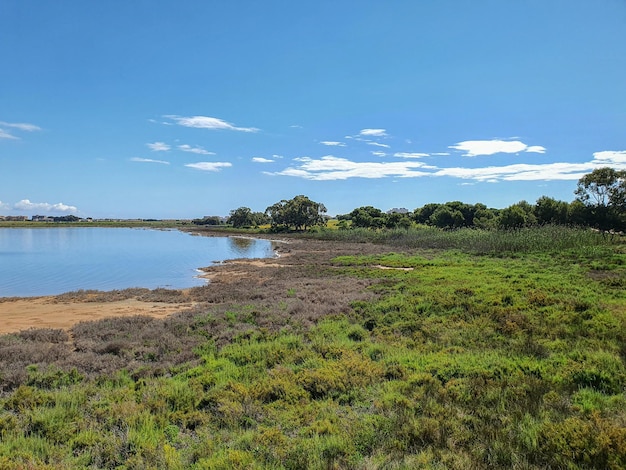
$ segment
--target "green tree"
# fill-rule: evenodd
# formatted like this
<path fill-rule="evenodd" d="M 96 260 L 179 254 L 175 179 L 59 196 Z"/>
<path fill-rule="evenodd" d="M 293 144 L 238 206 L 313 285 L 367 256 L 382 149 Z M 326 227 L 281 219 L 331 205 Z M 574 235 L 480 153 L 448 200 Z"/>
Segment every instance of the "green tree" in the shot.
<path fill-rule="evenodd" d="M 429 218 L 429 222 L 430 224 L 440 228 L 457 228 L 462 226 L 464 221 L 462 213 L 458 210 L 453 209 L 446 205 L 443 205 L 438 208 L 435 211 Z"/>
<path fill-rule="evenodd" d="M 473 220 L 473 224 L 476 228 L 485 229 L 492 229 L 496 228 L 497 222 L 497 210 L 490 209 L 486 208 L 479 208 L 474 214 Z"/>
<path fill-rule="evenodd" d="M 589 208 L 589 224 L 601 230 L 620 229 L 624 228 L 624 223 L 626 207 L 626 170 L 618 170 L 608 167 L 596 169 L 579 179 L 575 193 L 579 201 Z"/>
<path fill-rule="evenodd" d="M 349 215 L 350 220 L 352 221 L 352 226 L 366 228 L 381 228 L 385 223 L 386 216 L 381 210 L 371 206 L 363 206 L 353 210 Z"/>
<path fill-rule="evenodd" d="M 499 215 L 498 222 L 498 227 L 504 229 L 515 229 L 523 227 L 527 224 L 527 213 L 519 204 L 515 204 L 502 210 Z"/>
<path fill-rule="evenodd" d="M 545 196 L 541 196 L 536 202 L 534 210 L 534 214 L 537 220 L 537 223 L 541 225 L 550 224 L 556 224 L 563 225 L 568 223 L 568 203 L 563 201 L 559 201 L 553 198 Z"/>
<path fill-rule="evenodd" d="M 326 221 L 325 214 L 327 210 L 323 204 L 311 200 L 307 197 L 303 195 L 299 195 L 290 200 L 282 200 L 270 206 L 266 209 L 265 214 L 269 217 L 273 230 L 294 228 L 296 230 L 305 230 L 310 227 L 317 225 L 323 225 Z"/>
<path fill-rule="evenodd" d="M 231 211 L 227 223 L 231 224 L 234 227 L 238 228 L 245 227 L 251 227 L 254 223 L 253 214 L 250 208 L 246 207 L 240 207 L 237 209 Z"/>
<path fill-rule="evenodd" d="M 429 203 L 420 208 L 415 209 L 413 216 L 415 222 L 421 224 L 425 224 L 429 223 L 430 216 L 442 205 L 438 203 Z"/>

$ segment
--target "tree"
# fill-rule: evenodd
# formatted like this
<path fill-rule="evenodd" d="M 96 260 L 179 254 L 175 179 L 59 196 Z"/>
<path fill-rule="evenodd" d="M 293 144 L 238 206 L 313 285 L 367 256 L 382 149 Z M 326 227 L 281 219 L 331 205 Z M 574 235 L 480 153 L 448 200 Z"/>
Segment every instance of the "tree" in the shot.
<path fill-rule="evenodd" d="M 327 210 L 323 204 L 315 202 L 303 195 L 299 195 L 290 200 L 282 200 L 270 206 L 266 209 L 265 213 L 270 219 L 273 230 L 284 228 L 288 229 L 292 227 L 296 230 L 305 230 L 310 227 L 323 224 L 327 221 L 324 216 Z"/>
<path fill-rule="evenodd" d="M 626 210 L 626 170 L 618 170 L 608 167 L 596 169 L 579 179 L 575 192 L 577 199 L 590 209 L 590 224 L 601 230 L 620 229 L 624 227 L 624 218 Z"/>
<path fill-rule="evenodd" d="M 548 224 L 556 224 L 563 225 L 567 223 L 568 219 L 568 203 L 545 196 L 541 196 L 536 202 L 534 210 L 534 214 L 537 220 L 537 223 L 541 225 Z"/>
<path fill-rule="evenodd" d="M 353 227 L 372 228 L 381 228 L 385 223 L 385 215 L 381 210 L 371 206 L 363 206 L 353 210 L 349 215 Z"/>
<path fill-rule="evenodd" d="M 248 227 L 252 226 L 254 222 L 253 214 L 250 208 L 246 207 L 240 207 L 235 210 L 231 210 L 229 215 L 228 222 L 230 224 L 235 228 Z"/>
<path fill-rule="evenodd" d="M 460 211 L 447 206 L 448 205 L 443 205 L 438 208 L 435 211 L 429 218 L 429 222 L 430 224 L 440 228 L 457 228 L 463 225 L 464 219 L 462 214 Z"/>
<path fill-rule="evenodd" d="M 498 222 L 498 226 L 503 229 L 517 229 L 523 227 L 527 224 L 527 214 L 523 207 L 518 204 L 515 204 L 502 210 L 499 215 Z"/>

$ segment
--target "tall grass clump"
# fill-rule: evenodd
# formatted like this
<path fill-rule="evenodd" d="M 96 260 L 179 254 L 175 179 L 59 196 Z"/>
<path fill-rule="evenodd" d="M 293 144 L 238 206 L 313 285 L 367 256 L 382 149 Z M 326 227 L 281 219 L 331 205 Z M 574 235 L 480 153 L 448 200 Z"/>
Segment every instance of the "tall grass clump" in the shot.
<path fill-rule="evenodd" d="M 487 230 L 472 228 L 465 228 L 454 230 L 446 230 L 434 227 L 419 226 L 408 229 L 387 229 L 375 230 L 364 228 L 357 228 L 345 230 L 318 230 L 307 235 L 312 237 L 336 241 L 384 244 L 400 248 L 413 249 L 435 249 L 446 250 L 450 249 L 479 254 L 488 254 L 575 251 L 585 254 L 595 254 L 599 249 L 603 252 L 610 246 L 615 244 L 615 240 L 611 236 L 583 228 L 553 225 L 546 225 L 507 230 Z"/>

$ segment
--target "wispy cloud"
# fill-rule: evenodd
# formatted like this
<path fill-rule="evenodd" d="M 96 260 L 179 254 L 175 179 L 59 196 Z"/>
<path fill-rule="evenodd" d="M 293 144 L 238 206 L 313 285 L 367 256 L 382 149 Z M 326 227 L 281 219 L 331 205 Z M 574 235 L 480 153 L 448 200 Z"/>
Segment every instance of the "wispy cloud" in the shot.
<path fill-rule="evenodd" d="M 186 164 L 185 166 L 191 168 L 204 171 L 218 172 L 223 168 L 231 167 L 233 165 L 228 162 L 199 162 L 195 163 Z"/>
<path fill-rule="evenodd" d="M 16 140 L 19 138 L 0 128 L 0 139 L 11 139 Z"/>
<path fill-rule="evenodd" d="M 390 148 L 390 145 L 380 143 L 376 142 L 367 142 L 367 145 L 369 145 L 386 148 Z"/>
<path fill-rule="evenodd" d="M 221 119 L 213 117 L 201 116 L 184 117 L 175 115 L 166 115 L 164 117 L 172 120 L 179 125 L 186 127 L 195 128 L 214 130 L 227 130 L 253 133 L 259 131 L 259 128 L 247 127 L 239 127 L 232 124 Z"/>
<path fill-rule="evenodd" d="M 372 151 L 371 154 L 375 156 L 382 157 L 388 156 L 386 152 L 376 151 Z"/>
<path fill-rule="evenodd" d="M 153 143 L 147 143 L 146 146 L 147 146 L 153 151 L 169 151 L 171 148 L 171 146 L 163 142 L 155 142 Z"/>
<path fill-rule="evenodd" d="M 160 160 L 152 159 L 136 157 L 129 159 L 134 162 L 149 163 L 155 163 L 169 165 L 170 163 L 171 162 Z"/>
<path fill-rule="evenodd" d="M 7 203 L 3 203 L 1 200 L 0 202 L 0 210 L 8 210 L 10 209 L 10 205 Z"/>
<path fill-rule="evenodd" d="M 327 156 L 317 159 L 302 157 L 293 160 L 298 164 L 289 167 L 282 171 L 270 174 L 298 177 L 311 180 L 343 180 L 351 178 L 426 177 L 448 177 L 477 182 L 495 183 L 505 181 L 532 181 L 577 180 L 594 169 L 605 166 L 610 166 L 617 169 L 626 169 L 626 150 L 624 151 L 603 151 L 594 153 L 592 160 L 581 163 L 562 162 L 539 164 L 522 163 L 518 164 L 477 168 L 455 167 L 445 168 L 427 165 L 422 162 L 409 159 L 421 154 L 408 154 L 407 161 L 391 162 L 358 162 L 332 156 Z"/>
<path fill-rule="evenodd" d="M 464 156 L 470 157 L 479 156 L 486 156 L 501 153 L 506 153 L 513 154 L 522 152 L 545 153 L 545 148 L 541 146 L 530 146 L 518 140 L 511 141 L 497 140 L 477 140 L 473 141 L 463 141 L 449 147 L 450 148 L 466 152 Z"/>
<path fill-rule="evenodd" d="M 366 129 L 362 129 L 359 133 L 360 136 L 378 137 L 382 137 L 387 136 L 386 131 L 386 129 L 373 129 L 370 128 Z"/>
<path fill-rule="evenodd" d="M 19 131 L 31 132 L 35 131 L 39 131 L 42 129 L 40 127 L 33 124 L 25 123 L 13 123 L 2 121 L 0 121 L 0 139 L 6 139 L 17 140 L 20 138 L 5 128 L 13 129 Z"/>
<path fill-rule="evenodd" d="M 34 211 L 49 212 L 70 213 L 74 213 L 78 212 L 77 207 L 68 205 L 61 203 L 54 204 L 46 203 L 34 203 L 27 199 L 24 199 L 15 204 L 14 205 L 14 209 L 22 211 Z"/>
<path fill-rule="evenodd" d="M 276 161 L 274 160 L 261 157 L 253 157 L 252 160 L 252 162 L 259 163 L 273 163 Z"/>
<path fill-rule="evenodd" d="M 29 123 L 12 123 L 1 121 L 0 122 L 0 126 L 12 128 L 28 132 L 36 131 L 40 131 L 41 129 L 40 127 Z"/>
<path fill-rule="evenodd" d="M 403 177 L 414 176 L 424 176 L 428 174 L 416 170 L 425 166 L 422 162 L 355 162 L 344 158 L 340 158 L 329 155 L 325 156 L 320 159 L 314 159 L 307 157 L 302 157 L 295 160 L 299 162 L 298 166 L 288 168 L 280 172 L 274 174 L 279 175 L 292 176 L 321 181 L 326 180 L 343 180 L 356 177 L 363 178 Z"/>
<path fill-rule="evenodd" d="M 404 158 L 421 158 L 431 156 L 427 153 L 412 153 L 402 152 L 398 152 L 393 154 L 395 157 Z"/>
<path fill-rule="evenodd" d="M 321 141 L 320 144 L 327 146 L 333 146 L 342 147 L 346 147 L 346 144 L 342 142 L 336 141 Z"/>
<path fill-rule="evenodd" d="M 182 151 L 196 154 L 207 155 L 215 155 L 215 153 L 214 152 L 210 152 L 199 146 L 197 146 L 193 147 L 187 144 L 183 144 L 178 146 L 178 149 L 182 150 Z"/>

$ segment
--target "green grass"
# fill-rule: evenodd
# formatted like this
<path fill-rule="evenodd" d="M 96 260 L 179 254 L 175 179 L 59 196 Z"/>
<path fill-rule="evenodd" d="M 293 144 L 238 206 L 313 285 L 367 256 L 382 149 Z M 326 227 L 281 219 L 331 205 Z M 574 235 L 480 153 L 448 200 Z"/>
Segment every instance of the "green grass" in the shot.
<path fill-rule="evenodd" d="M 206 345 L 196 349 L 200 362 L 172 369 L 156 377 L 132 378 L 122 371 L 97 382 L 71 373 L 30 368 L 30 381 L 0 398 L 0 467 L 5 468 L 186 468 L 194 469 L 269 468 L 274 469 L 469 468 L 624 468 L 626 464 L 626 298 L 622 287 L 626 274 L 622 245 L 585 232 L 554 233 L 549 229 L 500 234 L 477 232 L 407 234 L 410 247 L 426 245 L 428 251 L 337 257 L 333 263 L 338 275 L 372 279 L 377 301 L 354 303 L 348 314 L 325 317 L 309 329 L 296 333 L 287 330 L 244 335 L 218 348 L 209 336 Z M 249 307 L 229 310 L 225 320 L 235 322 Z M 452 245 L 447 250 L 435 249 L 439 243 Z M 385 244 L 395 239 L 388 233 Z"/>

